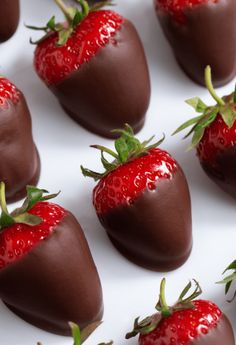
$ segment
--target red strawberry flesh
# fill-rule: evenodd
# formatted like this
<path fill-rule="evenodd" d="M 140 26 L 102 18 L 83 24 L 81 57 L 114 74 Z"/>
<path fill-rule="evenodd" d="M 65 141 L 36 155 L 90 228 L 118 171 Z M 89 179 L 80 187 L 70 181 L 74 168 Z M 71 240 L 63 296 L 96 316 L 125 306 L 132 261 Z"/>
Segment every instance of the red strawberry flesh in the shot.
<path fill-rule="evenodd" d="M 13 102 L 15 104 L 19 101 L 19 97 L 20 93 L 14 84 L 13 84 L 7 79 L 3 77 L 0 77 L 0 107 L 4 107 L 3 108 L 7 106 L 7 102 L 5 101 L 9 100 Z"/>
<path fill-rule="evenodd" d="M 56 204 L 45 202 L 39 202 L 28 212 L 38 216 L 43 219 L 40 224 L 35 226 L 31 226 L 23 224 L 15 224 L 9 227 L 4 229 L 0 234 L 0 268 L 3 268 L 8 265 L 18 260 L 31 250 L 38 243 L 48 237 L 62 220 L 66 213 L 65 209 Z"/>
<path fill-rule="evenodd" d="M 216 162 L 216 158 L 218 154 L 225 151 L 226 148 L 232 147 L 236 145 L 236 121 L 231 128 L 227 126 L 220 115 L 218 115 L 214 122 L 211 123 L 205 130 L 203 137 L 197 147 L 197 153 L 199 160 L 203 163 L 205 162 L 214 166 Z"/>
<path fill-rule="evenodd" d="M 122 204 L 131 205 L 143 190 L 147 189 L 155 191 L 158 187 L 157 181 L 160 179 L 171 179 L 173 173 L 177 168 L 177 163 L 167 152 L 157 148 L 156 148 L 149 151 L 148 153 L 125 164 L 120 166 L 106 176 L 102 178 L 94 189 L 93 200 L 94 205 L 98 214 L 104 214 L 110 210 Z"/>
<path fill-rule="evenodd" d="M 157 4 L 160 9 L 166 12 L 172 16 L 177 22 L 181 23 L 185 23 L 186 19 L 184 11 L 187 9 L 191 9 L 199 5 L 208 3 L 213 2 L 211 3 L 216 3 L 219 1 L 217 0 L 157 0 Z"/>
<path fill-rule="evenodd" d="M 167 318 L 163 319 L 158 326 L 154 331 L 146 335 L 140 335 L 139 341 L 140 345 L 171 345 L 178 344 L 185 345 L 189 344 L 194 340 L 196 340 L 199 336 L 207 334 L 210 330 L 215 328 L 217 326 L 222 314 L 221 310 L 213 303 L 208 301 L 201 300 L 197 300 L 192 302 L 195 307 L 194 309 L 187 309 L 179 311 L 175 311 L 172 315 Z"/>
<path fill-rule="evenodd" d="M 102 10 L 98 11 L 90 12 L 86 18 L 78 25 L 64 46 L 57 46 L 58 34 L 54 33 L 37 45 L 34 62 L 36 70 L 40 77 L 46 84 L 51 85 L 55 84 L 62 80 L 72 72 L 79 69 L 81 65 L 89 61 L 93 58 L 101 47 L 105 46 L 120 28 L 124 20 L 125 19 L 118 14 L 109 10 Z"/>

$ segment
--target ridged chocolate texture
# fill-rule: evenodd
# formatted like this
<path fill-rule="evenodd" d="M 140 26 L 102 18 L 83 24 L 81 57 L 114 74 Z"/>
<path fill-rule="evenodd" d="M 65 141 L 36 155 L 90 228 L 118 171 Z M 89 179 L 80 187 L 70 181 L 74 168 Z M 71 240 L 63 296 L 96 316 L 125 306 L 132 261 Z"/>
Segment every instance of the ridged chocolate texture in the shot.
<path fill-rule="evenodd" d="M 122 205 L 107 213 L 99 217 L 102 224 L 107 231 L 108 235 L 115 246 L 122 254 L 135 263 L 146 268 L 157 271 L 167 271 L 172 270 L 182 265 L 186 260 L 191 252 L 192 244 L 191 211 L 191 205 L 188 185 L 182 170 L 179 168 L 173 175 L 171 179 L 160 179 L 157 183 L 156 191 L 145 190 L 131 205 Z"/>
<path fill-rule="evenodd" d="M 233 330 L 231 325 L 227 317 L 223 314 L 220 319 L 217 326 L 209 331 L 208 334 L 203 334 L 199 336 L 196 340 L 190 342 L 189 345 L 235 345 L 235 342 Z"/>
<path fill-rule="evenodd" d="M 213 168 L 211 163 L 203 162 L 201 164 L 203 168 L 209 177 L 226 192 L 232 196 L 232 197 L 236 198 L 236 146 L 227 148 L 221 153 L 216 156 L 216 162 L 214 168 Z"/>
<path fill-rule="evenodd" d="M 26 185 L 36 185 L 38 181 L 40 172 L 40 161 L 37 149 L 33 141 L 31 123 L 31 118 L 29 110 L 24 97 L 22 93 L 20 93 L 19 100 L 16 104 L 7 100 L 7 105 L 0 108 L 0 181 L 4 181 L 6 184 L 6 196 L 8 202 L 14 202 L 22 198 L 26 195 Z"/>
<path fill-rule="evenodd" d="M 210 65 L 212 69 L 213 81 L 215 87 L 221 86 L 229 82 L 236 74 L 236 0 L 220 0 L 215 3 L 212 0 L 205 4 L 195 6 L 184 11 L 187 20 L 186 25 L 177 23 L 170 15 L 165 12 L 158 9 L 158 0 L 155 0 L 158 17 L 163 30 L 173 49 L 176 59 L 186 74 L 197 83 L 205 86 L 204 77 L 204 70 L 207 65 Z"/>
<path fill-rule="evenodd" d="M 42 241 L 18 261 L 9 265 L 0 271 L 0 297 L 9 308 L 29 323 L 53 333 L 65 335 L 70 335 L 71 332 L 68 325 L 68 321 L 76 322 L 82 328 L 96 320 L 101 320 L 103 312 L 102 291 L 98 274 L 86 240 L 80 225 L 72 214 L 68 213 L 48 238 Z"/>
<path fill-rule="evenodd" d="M 3 42 L 9 39 L 15 32 L 17 28 L 19 20 L 20 9 L 19 0 L 1 0 L 0 3 L 0 42 Z"/>
<path fill-rule="evenodd" d="M 149 74 L 145 55 L 142 44 L 136 30 L 131 22 L 125 20 L 121 27 L 117 32 L 115 36 L 111 38 L 108 44 L 101 48 L 96 55 L 88 62 L 83 64 L 78 70 L 73 72 L 66 79 L 50 87 L 68 114 L 80 124 L 89 130 L 102 136 L 114 138 L 116 135 L 110 132 L 115 128 L 122 128 L 125 123 L 129 123 L 133 128 L 135 132 L 139 131 L 143 125 L 150 98 L 150 85 Z"/>

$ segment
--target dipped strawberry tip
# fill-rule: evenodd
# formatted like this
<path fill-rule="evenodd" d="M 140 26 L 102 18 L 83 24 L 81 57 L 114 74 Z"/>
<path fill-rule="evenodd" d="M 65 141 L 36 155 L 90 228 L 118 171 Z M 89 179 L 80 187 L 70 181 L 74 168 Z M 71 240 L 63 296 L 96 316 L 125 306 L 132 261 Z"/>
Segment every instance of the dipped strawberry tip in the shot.
<path fill-rule="evenodd" d="M 236 260 L 235 260 L 224 270 L 223 274 L 224 274 L 229 271 L 233 271 L 222 280 L 216 283 L 220 284 L 224 284 L 225 286 L 225 294 L 229 294 L 228 293 L 232 285 L 236 278 Z M 232 302 L 235 299 L 236 295 L 236 291 L 235 291 L 232 297 L 228 301 L 228 302 Z"/>
<path fill-rule="evenodd" d="M 27 194 L 26 198 L 21 207 L 14 210 L 13 212 L 9 213 L 6 202 L 5 187 L 5 183 L 0 181 L 0 204 L 2 211 L 0 217 L 0 232 L 5 228 L 17 223 L 25 224 L 27 225 L 34 226 L 40 224 L 42 220 L 41 218 L 28 212 L 35 205 L 40 201 L 46 201 L 55 197 L 60 193 L 58 193 L 44 196 L 44 194 L 49 192 L 46 190 L 37 188 L 36 186 L 26 186 Z"/>
<path fill-rule="evenodd" d="M 211 69 L 209 65 L 205 69 L 205 83 L 208 90 L 211 95 L 216 102 L 215 106 L 207 106 L 200 98 L 196 97 L 186 100 L 186 103 L 193 107 L 197 113 L 201 113 L 202 114 L 187 121 L 179 127 L 176 130 L 173 134 L 174 135 L 187 128 L 192 126 L 191 130 L 185 135 L 184 139 L 193 134 L 191 145 L 188 147 L 191 149 L 198 145 L 202 138 L 204 134 L 207 127 L 215 121 L 217 116 L 220 115 L 226 125 L 230 129 L 234 125 L 236 118 L 236 88 L 233 95 L 221 98 L 216 94 L 212 82 L 211 73 Z"/>
<path fill-rule="evenodd" d="M 167 304 L 165 295 L 165 291 L 166 281 L 164 277 L 161 282 L 160 287 L 159 300 L 156 305 L 155 308 L 157 312 L 153 315 L 147 317 L 141 321 L 139 321 L 139 317 L 135 319 L 134 324 L 133 330 L 126 334 L 126 340 L 139 334 L 144 335 L 148 334 L 154 331 L 158 326 L 162 320 L 171 316 L 174 312 L 189 309 L 194 309 L 195 307 L 192 301 L 196 299 L 202 292 L 201 288 L 199 284 L 196 280 L 193 280 L 195 287 L 194 291 L 188 296 L 189 291 L 192 287 L 192 282 L 190 281 L 183 290 L 180 295 L 176 303 L 171 307 Z"/>
<path fill-rule="evenodd" d="M 154 136 L 143 142 L 140 142 L 134 135 L 133 129 L 127 123 L 123 129 L 116 129 L 112 131 L 121 135 L 119 138 L 115 140 L 114 146 L 116 151 L 112 151 L 112 150 L 103 146 L 97 145 L 91 145 L 91 147 L 97 149 L 101 151 L 101 161 L 105 171 L 102 173 L 95 172 L 81 166 L 81 171 L 85 177 L 92 177 L 96 181 L 100 180 L 107 175 L 112 171 L 116 169 L 120 166 L 144 155 L 148 154 L 148 151 L 159 146 L 164 140 L 165 136 L 157 142 L 153 144 L 150 144 L 154 137 Z M 114 158 L 110 163 L 105 157 L 105 153 Z"/>
<path fill-rule="evenodd" d="M 30 44 L 39 44 L 51 34 L 56 32 L 58 35 L 57 46 L 61 46 L 65 45 L 67 41 L 73 32 L 83 19 L 88 16 L 89 13 L 94 12 L 99 10 L 105 6 L 109 6 L 113 5 L 113 2 L 108 0 L 106 1 L 100 1 L 90 7 L 86 0 L 78 0 L 76 1 L 79 7 L 67 7 L 62 0 L 54 0 L 63 13 L 65 17 L 67 23 L 56 23 L 55 16 L 51 17 L 45 26 L 41 27 L 32 26 L 27 24 L 26 27 L 33 30 L 37 30 L 44 31 L 45 35 L 39 40 L 34 42 L 30 38 Z"/>

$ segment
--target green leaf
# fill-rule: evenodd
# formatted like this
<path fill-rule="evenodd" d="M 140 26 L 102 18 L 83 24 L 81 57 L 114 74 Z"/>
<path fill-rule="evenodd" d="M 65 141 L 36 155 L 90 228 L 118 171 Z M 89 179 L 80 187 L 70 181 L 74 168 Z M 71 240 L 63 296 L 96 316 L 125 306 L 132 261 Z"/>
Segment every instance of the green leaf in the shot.
<path fill-rule="evenodd" d="M 33 226 L 39 225 L 42 222 L 42 218 L 39 217 L 35 215 L 27 213 L 23 213 L 15 217 L 14 218 L 15 223 L 19 223 L 28 225 Z"/>
<path fill-rule="evenodd" d="M 206 110 L 207 106 L 200 98 L 196 97 L 189 99 L 185 101 L 188 105 L 192 106 L 196 111 L 202 113 Z"/>
<path fill-rule="evenodd" d="M 198 128 L 198 126 L 202 128 L 205 128 L 211 124 L 215 119 L 219 111 L 219 107 L 215 106 L 217 107 L 209 107 L 204 114 L 204 115 L 197 125 L 196 126 L 197 130 Z"/>
<path fill-rule="evenodd" d="M 235 260 L 224 270 L 223 275 L 226 271 L 234 269 L 236 270 L 236 260 Z"/>
<path fill-rule="evenodd" d="M 226 105 L 220 109 L 220 113 L 225 123 L 228 127 L 228 128 L 232 128 L 233 125 L 236 119 L 236 111 L 233 106 Z"/>
<path fill-rule="evenodd" d="M 129 156 L 129 149 L 125 139 L 123 138 L 125 137 L 121 137 L 115 141 L 115 147 L 118 154 L 119 155 L 119 159 L 122 163 L 126 162 Z"/>
<path fill-rule="evenodd" d="M 15 222 L 12 216 L 5 212 L 3 210 L 0 217 L 0 228 L 1 230 L 6 227 L 8 227 L 14 224 Z"/>
<path fill-rule="evenodd" d="M 192 285 L 191 281 L 190 281 L 181 293 L 178 299 L 178 301 L 182 301 L 182 300 L 191 288 L 192 286 Z"/>
<path fill-rule="evenodd" d="M 187 121 L 177 128 L 173 134 L 171 135 L 174 135 L 185 129 L 190 126 L 198 122 L 202 117 L 202 115 L 195 117 Z"/>
<path fill-rule="evenodd" d="M 88 177 L 90 177 L 94 179 L 95 181 L 95 182 L 101 179 L 104 175 L 105 174 L 95 172 L 95 171 L 90 170 L 86 168 L 85 169 L 82 165 L 80 166 L 83 176 Z"/>
<path fill-rule="evenodd" d="M 57 46 L 61 46 L 65 45 L 70 36 L 73 31 L 73 29 L 71 28 L 66 28 L 68 29 L 64 29 L 58 32 L 59 38 L 57 42 Z"/>
<path fill-rule="evenodd" d="M 107 6 L 113 6 L 115 5 L 113 1 L 99 1 L 99 2 L 95 4 L 91 7 L 90 8 L 90 12 L 94 12 L 100 10 L 102 7 Z"/>
<path fill-rule="evenodd" d="M 201 129 L 196 130 L 194 133 L 192 140 L 192 142 L 189 148 L 187 149 L 190 150 L 196 146 L 200 141 L 202 138 L 204 134 L 204 128 L 199 128 Z"/>
<path fill-rule="evenodd" d="M 48 22 L 46 26 L 48 26 L 46 27 L 52 31 L 55 31 L 55 27 L 56 25 L 55 20 L 55 16 L 53 16 Z"/>
<path fill-rule="evenodd" d="M 77 11 L 73 19 L 73 23 L 72 24 L 73 28 L 77 27 L 77 26 L 81 21 L 83 18 L 83 14 L 82 16 L 81 12 Z"/>

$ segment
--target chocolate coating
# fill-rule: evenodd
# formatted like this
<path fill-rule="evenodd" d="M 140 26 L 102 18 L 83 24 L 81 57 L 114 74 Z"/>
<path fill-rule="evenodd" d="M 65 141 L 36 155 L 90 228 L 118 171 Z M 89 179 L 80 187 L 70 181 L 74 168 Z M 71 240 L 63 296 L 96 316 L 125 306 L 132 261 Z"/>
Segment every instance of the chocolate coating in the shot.
<path fill-rule="evenodd" d="M 7 266 L 0 271 L 0 297 L 8 307 L 25 320 L 36 326 L 51 332 L 64 335 L 70 335 L 71 331 L 68 325 L 68 321 L 76 322 L 82 328 L 96 320 L 101 320 L 103 312 L 102 292 L 99 277 L 86 240 L 83 232 L 79 224 L 76 219 L 71 213 L 67 213 L 61 222 L 52 233 L 49 237 L 43 240 L 19 260 Z"/>
<path fill-rule="evenodd" d="M 116 135 L 110 132 L 115 128 L 122 128 L 125 123 L 129 123 L 133 128 L 135 132 L 139 131 L 143 125 L 150 98 L 150 85 L 149 74 L 145 55 L 142 44 L 136 30 L 131 22 L 125 20 L 121 27 L 117 32 L 115 36 L 111 38 L 108 44 L 101 48 L 96 55 L 88 62 L 83 64 L 78 70 L 73 72 L 64 80 L 50 87 L 67 113 L 80 124 L 89 130 L 102 136 L 114 138 Z"/>
<path fill-rule="evenodd" d="M 192 245 L 191 212 L 191 205 L 188 185 L 182 170 L 179 168 L 173 175 L 171 179 L 160 179 L 157 183 L 156 191 L 145 190 L 131 205 L 122 205 L 104 215 L 99 217 L 102 224 L 107 231 L 108 235 L 115 246 L 122 254 L 135 263 L 146 268 L 157 271 L 167 271 L 175 269 L 184 263 L 187 259 L 191 251 Z"/>
<path fill-rule="evenodd" d="M 0 42 L 3 42 L 9 39 L 15 32 L 17 28 L 19 20 L 20 9 L 19 0 L 1 0 L 0 3 Z"/>
<path fill-rule="evenodd" d="M 11 101 L 7 101 L 7 106 L 0 107 L 0 159 L 1 163 L 0 168 L 0 181 L 4 181 L 6 185 L 6 196 L 8 202 L 14 202 L 23 198 L 26 194 L 26 184 L 36 185 L 38 181 L 40 172 L 40 161 L 37 149 L 33 141 L 30 112 L 24 97 L 21 92 L 19 100 L 15 105 Z"/>
<path fill-rule="evenodd" d="M 207 65 L 210 65 L 212 69 L 213 81 L 215 87 L 223 85 L 229 82 L 236 74 L 236 4 L 235 0 L 220 0 L 215 3 L 211 1 L 202 5 L 198 5 L 184 11 L 187 21 L 186 25 L 177 23 L 170 15 L 158 9 L 157 0 L 155 0 L 156 4 L 157 15 L 163 30 L 167 38 L 173 49 L 176 59 L 186 74 L 197 83 L 205 86 L 204 75 L 204 70 Z"/>
<path fill-rule="evenodd" d="M 223 314 L 220 319 L 217 326 L 209 331 L 209 333 L 200 335 L 196 340 L 190 342 L 189 345 L 224 345 L 235 345 L 235 342 L 233 330 L 231 325 L 227 317 Z"/>
<path fill-rule="evenodd" d="M 216 163 L 214 167 L 206 162 L 201 162 L 202 167 L 209 177 L 222 189 L 236 199 L 236 146 L 225 149 L 222 153 L 221 153 L 216 156 Z"/>

